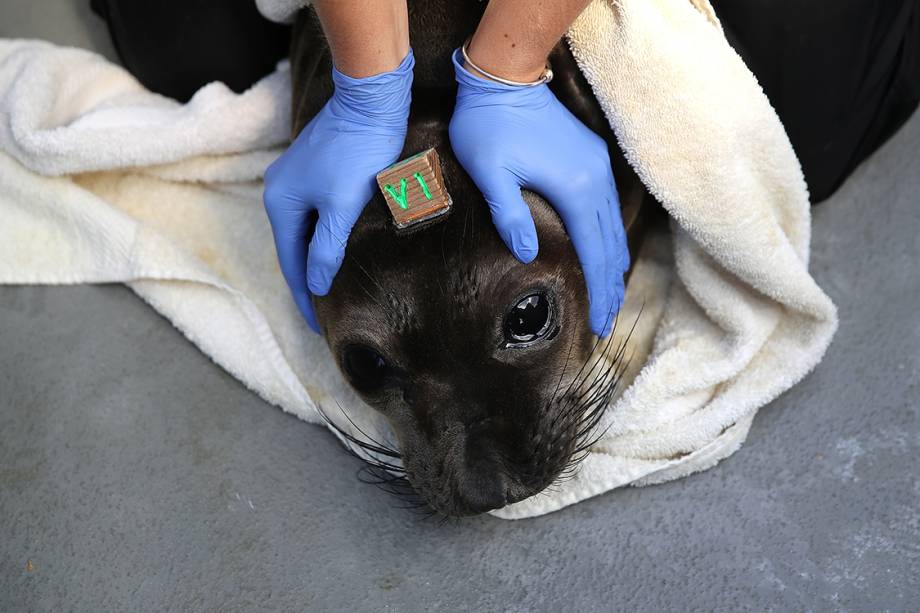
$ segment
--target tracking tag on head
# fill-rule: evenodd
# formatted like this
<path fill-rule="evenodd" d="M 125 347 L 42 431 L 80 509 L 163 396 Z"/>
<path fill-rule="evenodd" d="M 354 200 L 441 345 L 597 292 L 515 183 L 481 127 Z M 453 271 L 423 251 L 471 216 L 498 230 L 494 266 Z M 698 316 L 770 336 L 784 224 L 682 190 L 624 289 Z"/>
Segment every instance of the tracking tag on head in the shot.
<path fill-rule="evenodd" d="M 432 148 L 395 163 L 377 174 L 376 178 L 397 228 L 401 230 L 420 225 L 446 214 L 450 209 L 452 202 L 444 184 L 439 157 L 435 149 Z"/>

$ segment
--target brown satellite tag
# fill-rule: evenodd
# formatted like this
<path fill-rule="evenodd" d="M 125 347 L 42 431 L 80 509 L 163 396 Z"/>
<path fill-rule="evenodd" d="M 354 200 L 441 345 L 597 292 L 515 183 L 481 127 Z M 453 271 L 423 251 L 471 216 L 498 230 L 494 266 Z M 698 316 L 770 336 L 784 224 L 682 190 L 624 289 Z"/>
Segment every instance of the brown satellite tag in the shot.
<path fill-rule="evenodd" d="M 397 228 L 405 229 L 441 216 L 449 211 L 452 201 L 445 187 L 438 154 L 435 149 L 431 148 L 394 164 L 377 174 L 377 181 L 386 201 Z"/>

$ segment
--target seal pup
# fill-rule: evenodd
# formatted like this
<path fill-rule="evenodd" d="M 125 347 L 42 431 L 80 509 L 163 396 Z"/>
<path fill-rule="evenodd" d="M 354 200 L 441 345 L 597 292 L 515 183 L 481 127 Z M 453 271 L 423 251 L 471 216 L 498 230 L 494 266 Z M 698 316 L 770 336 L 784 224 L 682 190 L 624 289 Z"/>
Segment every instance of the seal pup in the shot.
<path fill-rule="evenodd" d="M 579 262 L 558 214 L 536 194 L 524 192 L 539 235 L 539 256 L 527 266 L 517 261 L 500 239 L 483 197 L 451 152 L 447 133 L 456 91 L 451 53 L 476 29 L 485 3 L 419 0 L 409 2 L 410 35 L 416 59 L 411 111 L 403 157 L 434 147 L 440 156 L 444 182 L 454 202 L 450 214 L 412 233 L 397 232 L 382 194 L 376 193 L 355 225 L 348 242 L 345 259 L 328 295 L 313 300 L 321 331 L 344 377 L 367 404 L 385 417 L 396 439 L 396 446 L 339 431 L 378 473 L 378 482 L 394 493 L 415 497 L 417 504 L 445 516 L 468 516 L 496 509 L 541 492 L 575 466 L 598 435 L 596 427 L 618 382 L 624 344 L 595 339 L 589 328 L 587 291 Z M 553 92 L 576 116 L 608 142 L 633 261 L 652 211 L 646 190 L 625 161 L 599 105 L 564 42 L 552 52 Z M 297 134 L 332 94 L 331 56 L 315 14 L 308 8 L 300 12 L 292 33 L 293 133 Z"/>

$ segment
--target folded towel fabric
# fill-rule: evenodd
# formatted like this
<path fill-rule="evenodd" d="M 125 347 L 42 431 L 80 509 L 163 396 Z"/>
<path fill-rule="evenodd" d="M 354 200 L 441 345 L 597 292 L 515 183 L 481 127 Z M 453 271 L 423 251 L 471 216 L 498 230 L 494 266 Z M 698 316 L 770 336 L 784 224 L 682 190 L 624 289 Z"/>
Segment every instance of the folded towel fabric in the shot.
<path fill-rule="evenodd" d="M 515 519 L 545 513 L 619 486 L 666 481 L 709 467 L 739 448 L 758 409 L 801 379 L 819 362 L 837 327 L 836 308 L 808 274 L 810 209 L 801 170 L 780 123 L 753 76 L 727 44 L 707 0 L 594 0 L 567 33 L 569 44 L 602 105 L 632 166 L 672 217 L 670 242 L 653 241 L 636 265 L 622 316 L 628 322 L 650 295 L 635 339 L 637 375 L 609 409 L 602 427 L 608 428 L 573 478 L 557 488 L 493 513 Z M 382 419 L 361 403 L 340 377 L 322 340 L 309 332 L 289 297 L 275 259 L 269 227 L 261 206 L 260 174 L 285 144 L 289 120 L 290 79 L 285 65 L 241 95 L 217 83 L 204 87 L 185 106 L 144 90 L 129 74 L 92 53 L 35 42 L 0 40 L 0 284 L 124 282 L 170 320 L 215 361 L 270 402 L 308 421 L 318 422 L 317 405 L 333 416 L 341 402 L 366 432 L 386 432 Z M 272 15 L 283 19 L 283 6 Z"/>

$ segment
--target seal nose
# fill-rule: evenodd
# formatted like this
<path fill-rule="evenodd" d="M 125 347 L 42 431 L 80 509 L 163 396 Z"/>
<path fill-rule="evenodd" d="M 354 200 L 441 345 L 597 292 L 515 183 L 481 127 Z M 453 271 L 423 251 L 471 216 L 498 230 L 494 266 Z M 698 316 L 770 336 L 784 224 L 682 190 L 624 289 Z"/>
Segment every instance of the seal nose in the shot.
<path fill-rule="evenodd" d="M 504 480 L 500 473 L 491 478 L 476 477 L 465 482 L 458 492 L 459 502 L 472 513 L 477 514 L 500 508 L 507 504 L 507 491 Z"/>
<path fill-rule="evenodd" d="M 506 506 L 508 497 L 508 484 L 501 464 L 496 456 L 495 444 L 488 434 L 489 420 L 484 420 L 468 428 L 462 470 L 455 485 L 457 506 L 465 509 L 472 513 L 481 513 Z"/>

